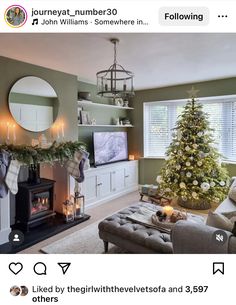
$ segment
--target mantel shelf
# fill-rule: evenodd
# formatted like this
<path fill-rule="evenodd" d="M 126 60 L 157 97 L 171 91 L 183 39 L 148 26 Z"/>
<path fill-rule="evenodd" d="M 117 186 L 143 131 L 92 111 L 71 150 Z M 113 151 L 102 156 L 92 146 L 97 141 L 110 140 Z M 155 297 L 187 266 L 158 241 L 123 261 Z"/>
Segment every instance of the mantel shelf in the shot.
<path fill-rule="evenodd" d="M 95 107 L 101 107 L 106 108 L 119 109 L 131 110 L 135 109 L 131 107 L 126 107 L 113 105 L 101 103 L 97 103 L 89 101 L 84 100 L 80 100 L 76 102 L 78 102 L 78 105 L 84 106 Z"/>
<path fill-rule="evenodd" d="M 78 124 L 79 127 L 104 127 L 119 128 L 131 128 L 135 126 L 131 125 L 110 125 L 112 124 L 108 125 L 102 125 L 104 124 L 99 125 L 95 124 L 97 125 L 87 124 Z"/>

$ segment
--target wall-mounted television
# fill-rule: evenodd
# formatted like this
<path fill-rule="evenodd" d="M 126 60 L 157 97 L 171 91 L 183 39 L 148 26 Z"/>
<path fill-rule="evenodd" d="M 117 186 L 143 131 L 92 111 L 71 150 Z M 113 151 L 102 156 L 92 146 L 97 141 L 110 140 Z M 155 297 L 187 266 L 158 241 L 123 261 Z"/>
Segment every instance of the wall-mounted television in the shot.
<path fill-rule="evenodd" d="M 94 132 L 93 135 L 94 157 L 94 165 L 97 166 L 120 161 L 128 160 L 128 149 L 127 136 L 127 132 Z"/>

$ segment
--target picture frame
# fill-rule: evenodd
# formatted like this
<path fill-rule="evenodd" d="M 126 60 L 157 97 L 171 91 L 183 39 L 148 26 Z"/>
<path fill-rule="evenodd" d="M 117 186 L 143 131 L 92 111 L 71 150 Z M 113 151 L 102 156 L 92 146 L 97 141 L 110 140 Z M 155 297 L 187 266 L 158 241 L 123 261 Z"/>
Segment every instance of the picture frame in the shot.
<path fill-rule="evenodd" d="M 86 111 L 82 110 L 81 113 L 81 124 L 86 125 L 91 124 L 90 115 L 88 111 Z"/>
<path fill-rule="evenodd" d="M 81 115 L 81 111 L 84 109 L 82 107 L 78 107 L 78 124 L 82 124 Z"/>

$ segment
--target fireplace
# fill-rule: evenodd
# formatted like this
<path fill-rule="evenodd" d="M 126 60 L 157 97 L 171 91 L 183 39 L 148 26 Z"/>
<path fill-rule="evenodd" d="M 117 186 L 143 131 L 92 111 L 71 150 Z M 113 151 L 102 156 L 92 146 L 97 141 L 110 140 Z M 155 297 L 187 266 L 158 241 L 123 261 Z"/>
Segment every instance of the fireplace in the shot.
<path fill-rule="evenodd" d="M 48 179 L 41 178 L 41 182 L 38 184 L 31 184 L 27 182 L 22 182 L 17 185 L 19 189 L 16 198 L 16 223 L 15 227 L 19 228 L 21 230 L 25 231 L 29 231 L 33 227 L 37 226 L 43 223 L 48 221 L 48 219 L 56 215 L 53 205 L 54 201 L 54 183 L 56 182 Z"/>

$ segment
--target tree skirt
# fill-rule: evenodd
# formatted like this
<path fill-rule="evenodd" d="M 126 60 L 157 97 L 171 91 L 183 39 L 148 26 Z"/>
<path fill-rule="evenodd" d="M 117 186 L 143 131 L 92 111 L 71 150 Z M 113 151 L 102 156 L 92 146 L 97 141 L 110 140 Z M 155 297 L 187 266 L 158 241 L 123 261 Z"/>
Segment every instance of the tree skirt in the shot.
<path fill-rule="evenodd" d="M 199 200 L 190 200 L 184 201 L 180 198 L 178 198 L 178 204 L 182 207 L 195 210 L 207 210 L 211 208 L 211 203 L 207 201 Z"/>
<path fill-rule="evenodd" d="M 98 225 L 100 221 L 98 221 L 61 239 L 47 246 L 43 247 L 40 251 L 47 254 L 100 254 L 104 253 L 104 248 L 103 241 L 99 238 L 98 231 Z M 117 247 L 109 243 L 109 253 L 125 253 L 124 251 Z"/>

